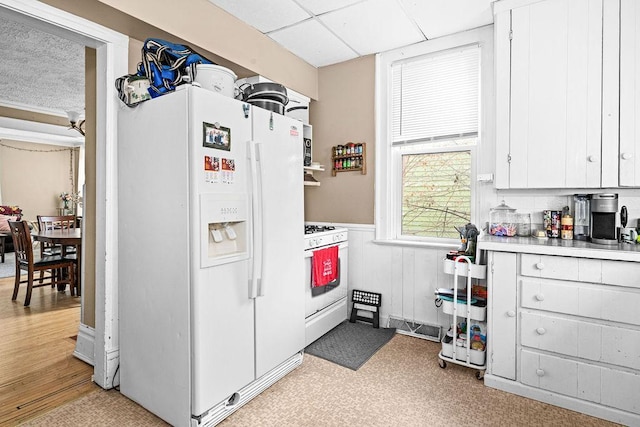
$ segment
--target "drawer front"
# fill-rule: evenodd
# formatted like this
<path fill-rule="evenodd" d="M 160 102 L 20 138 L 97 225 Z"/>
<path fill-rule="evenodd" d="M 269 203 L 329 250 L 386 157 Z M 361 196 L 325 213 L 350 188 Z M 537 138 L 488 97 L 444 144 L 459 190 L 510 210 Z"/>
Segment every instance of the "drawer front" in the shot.
<path fill-rule="evenodd" d="M 523 310 L 521 317 L 521 342 L 523 346 L 539 349 L 574 357 L 640 370 L 640 331 L 598 324 L 577 320 L 532 313 Z"/>
<path fill-rule="evenodd" d="M 521 383 L 534 387 L 585 400 L 638 414 L 640 414 L 640 388 L 640 375 L 588 364 L 558 357 L 540 354 L 526 349 L 521 349 Z"/>
<path fill-rule="evenodd" d="M 626 289 L 610 286 L 582 284 L 577 282 L 559 281 L 549 281 L 524 278 L 520 280 L 521 290 L 521 303 L 522 307 L 611 321 L 640 326 L 640 290 L 634 289 Z"/>
<path fill-rule="evenodd" d="M 602 260 L 602 283 L 607 284 L 629 287 L 640 289 L 640 263 L 634 262 L 620 261 Z M 638 312 L 638 317 L 640 317 L 640 309 Z"/>
<path fill-rule="evenodd" d="M 593 259 L 547 255 L 521 254 L 520 259 L 520 275 L 530 277 L 543 278 L 601 284 L 614 285 L 640 289 L 640 263 L 627 261 L 620 261 Z"/>
<path fill-rule="evenodd" d="M 521 316 L 521 342 L 523 346 L 550 351 L 570 356 L 578 356 L 578 335 L 579 325 L 577 321 L 531 313 L 527 311 L 522 311 Z"/>
<path fill-rule="evenodd" d="M 550 278 L 564 280 L 570 280 L 575 281 L 579 280 L 579 258 L 556 256 L 539 255 L 529 254 L 521 254 L 520 273 L 524 276 L 528 276 L 540 278 Z"/>

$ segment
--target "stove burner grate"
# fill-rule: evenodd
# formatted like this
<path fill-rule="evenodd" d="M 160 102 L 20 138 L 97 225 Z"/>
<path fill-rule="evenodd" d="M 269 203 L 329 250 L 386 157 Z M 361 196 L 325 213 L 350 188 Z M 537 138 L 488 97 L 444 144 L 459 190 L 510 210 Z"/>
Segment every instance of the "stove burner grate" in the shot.
<path fill-rule="evenodd" d="M 336 230 L 334 226 L 327 226 L 309 225 L 305 225 L 305 234 L 311 234 L 320 232 Z"/>

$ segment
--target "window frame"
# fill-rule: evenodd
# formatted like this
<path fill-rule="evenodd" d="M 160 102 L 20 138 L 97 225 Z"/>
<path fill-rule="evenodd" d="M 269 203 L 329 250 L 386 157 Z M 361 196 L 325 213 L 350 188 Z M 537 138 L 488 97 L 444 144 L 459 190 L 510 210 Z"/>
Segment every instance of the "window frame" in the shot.
<path fill-rule="evenodd" d="M 477 183 L 478 170 L 483 162 L 480 158 L 484 140 L 489 136 L 486 131 L 487 117 L 493 117 L 490 113 L 493 103 L 493 25 L 427 41 L 376 55 L 376 167 L 375 190 L 375 237 L 377 242 L 404 243 L 418 243 L 434 246 L 451 247 L 459 244 L 459 240 L 446 238 L 406 236 L 401 235 L 402 190 L 401 186 L 402 172 L 402 150 L 392 144 L 391 65 L 397 62 L 475 44 L 480 48 L 479 80 L 480 84 L 479 101 L 479 117 L 477 143 L 472 146 L 450 147 L 459 150 L 471 150 L 471 222 L 478 225 L 479 211 L 479 187 Z M 418 150 L 420 143 L 411 143 L 406 146 L 415 145 Z M 442 151 L 444 147 L 438 147 L 436 151 Z"/>

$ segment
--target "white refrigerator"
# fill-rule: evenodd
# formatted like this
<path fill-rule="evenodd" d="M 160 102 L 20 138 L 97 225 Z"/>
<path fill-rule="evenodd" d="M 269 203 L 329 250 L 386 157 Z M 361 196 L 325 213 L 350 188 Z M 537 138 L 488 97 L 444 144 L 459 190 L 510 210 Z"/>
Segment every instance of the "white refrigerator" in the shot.
<path fill-rule="evenodd" d="M 119 114 L 118 157 L 118 254 L 120 391 L 174 426 L 214 425 L 300 364 L 305 341 L 304 306 L 302 123 L 195 86 L 182 85 L 175 92 L 145 102 L 132 109 L 123 106 Z"/>

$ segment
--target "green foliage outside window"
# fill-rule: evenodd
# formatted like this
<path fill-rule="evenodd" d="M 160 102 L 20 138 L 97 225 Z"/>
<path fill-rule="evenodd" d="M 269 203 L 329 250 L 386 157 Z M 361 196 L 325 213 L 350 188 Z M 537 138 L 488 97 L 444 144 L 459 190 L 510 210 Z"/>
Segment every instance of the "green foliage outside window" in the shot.
<path fill-rule="evenodd" d="M 448 238 L 459 238 L 459 234 L 454 227 L 463 225 L 470 222 L 471 214 L 471 151 L 452 151 L 421 154 L 407 154 L 402 156 L 403 169 L 402 174 L 402 212 L 401 235 L 408 236 Z"/>

